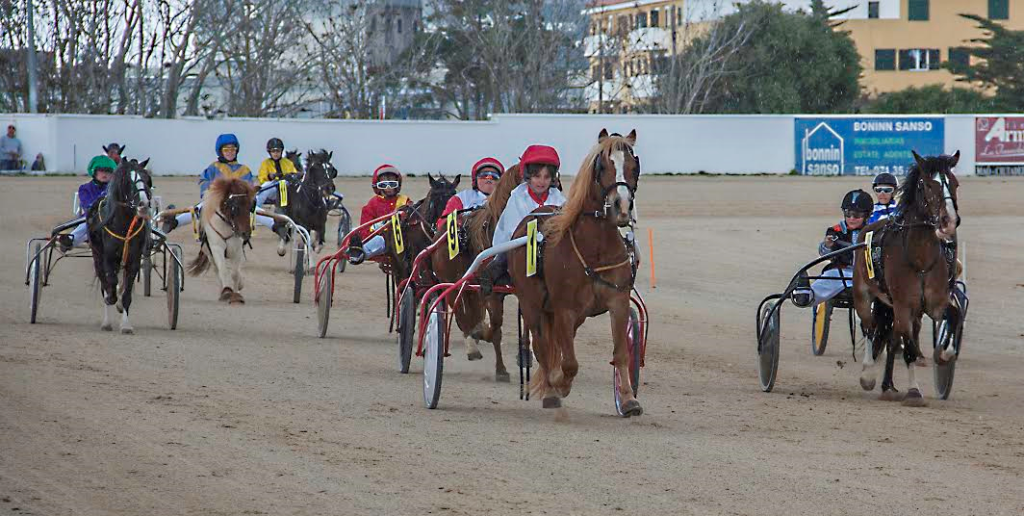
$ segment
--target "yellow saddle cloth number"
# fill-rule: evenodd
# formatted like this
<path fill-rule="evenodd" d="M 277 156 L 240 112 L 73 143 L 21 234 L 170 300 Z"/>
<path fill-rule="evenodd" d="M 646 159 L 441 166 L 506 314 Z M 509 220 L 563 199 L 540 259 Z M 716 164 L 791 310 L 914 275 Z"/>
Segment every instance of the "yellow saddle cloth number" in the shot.
<path fill-rule="evenodd" d="M 279 191 L 280 206 L 284 207 L 288 206 L 288 186 L 287 181 L 283 180 L 278 181 Z"/>
<path fill-rule="evenodd" d="M 527 223 L 526 262 L 526 276 L 531 277 L 537 274 L 538 244 L 538 236 L 537 219 L 535 218 Z"/>
<path fill-rule="evenodd" d="M 399 255 L 404 252 L 404 244 L 401 229 L 399 216 L 397 212 L 392 215 L 390 220 L 394 243 L 395 251 Z"/>
<path fill-rule="evenodd" d="M 867 273 L 869 279 L 874 279 L 875 275 L 872 257 L 872 243 L 873 231 L 865 233 L 865 240 L 866 246 L 864 249 L 864 256 Z"/>
<path fill-rule="evenodd" d="M 450 260 L 455 258 L 460 253 L 458 229 L 458 221 L 457 212 L 454 211 L 448 215 L 446 220 L 448 252 Z"/>

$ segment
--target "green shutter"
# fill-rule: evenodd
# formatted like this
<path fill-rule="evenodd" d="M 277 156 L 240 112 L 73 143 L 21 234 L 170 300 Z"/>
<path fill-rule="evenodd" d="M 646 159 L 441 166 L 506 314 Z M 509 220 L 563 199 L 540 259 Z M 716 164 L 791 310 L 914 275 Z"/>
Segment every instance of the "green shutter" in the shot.
<path fill-rule="evenodd" d="M 988 0 L 988 18 L 994 20 L 1005 20 L 1009 19 L 1009 0 Z"/>
<path fill-rule="evenodd" d="M 960 67 L 967 67 L 970 63 L 970 56 L 966 49 L 961 47 L 949 47 L 948 61 Z"/>
<path fill-rule="evenodd" d="M 908 20 L 915 21 L 925 21 L 929 20 L 929 0 L 908 0 Z"/>
<path fill-rule="evenodd" d="M 895 70 L 896 53 L 894 49 L 875 49 L 875 71 L 884 71 Z"/>

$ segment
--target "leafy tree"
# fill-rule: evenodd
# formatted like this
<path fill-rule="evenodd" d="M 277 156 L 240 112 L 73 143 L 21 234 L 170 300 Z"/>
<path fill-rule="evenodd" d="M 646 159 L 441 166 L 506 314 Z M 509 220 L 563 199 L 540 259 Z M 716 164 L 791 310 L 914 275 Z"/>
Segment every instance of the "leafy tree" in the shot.
<path fill-rule="evenodd" d="M 988 113 L 1001 111 L 996 100 L 977 91 L 963 88 L 944 89 L 942 85 L 932 85 L 919 88 L 911 87 L 900 91 L 882 94 L 876 99 L 865 105 L 863 109 L 864 113 L 881 114 L 923 114 L 938 113 L 953 114 L 976 113 Z"/>
<path fill-rule="evenodd" d="M 1008 111 L 1024 111 L 1024 30 L 1011 30 L 999 23 L 973 14 L 960 14 L 961 17 L 974 21 L 985 34 L 984 37 L 970 39 L 970 42 L 980 46 L 963 49 L 966 53 L 975 58 L 975 64 L 950 61 L 944 66 L 957 76 L 958 81 L 972 84 L 994 92 L 999 106 Z"/>
<path fill-rule="evenodd" d="M 846 32 L 833 30 L 831 18 L 835 13 L 820 9 L 816 12 L 784 12 L 781 4 L 756 1 L 736 6 L 738 11 L 719 20 L 718 32 L 728 34 L 740 32 L 740 27 L 749 27 L 753 32 L 743 45 L 732 54 L 725 73 L 717 82 L 713 90 L 707 92 L 701 111 L 707 113 L 848 113 L 860 94 L 859 77 L 862 69 L 856 47 Z M 698 59 L 707 54 L 705 47 L 713 42 L 698 37 L 678 58 L 684 61 Z"/>

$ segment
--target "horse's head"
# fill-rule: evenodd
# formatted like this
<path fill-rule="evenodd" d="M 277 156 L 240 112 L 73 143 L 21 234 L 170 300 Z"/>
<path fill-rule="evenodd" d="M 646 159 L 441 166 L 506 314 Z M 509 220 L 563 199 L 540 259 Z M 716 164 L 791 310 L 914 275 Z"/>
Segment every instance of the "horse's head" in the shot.
<path fill-rule="evenodd" d="M 294 164 L 296 170 L 302 173 L 303 169 L 301 158 L 301 154 L 298 149 L 293 149 L 285 153 L 285 157 Z"/>
<path fill-rule="evenodd" d="M 594 180 L 600 188 L 600 196 L 603 201 L 605 217 L 613 218 L 618 227 L 630 226 L 633 221 L 633 205 L 640 175 L 640 160 L 635 154 L 633 148 L 636 141 L 636 130 L 631 131 L 626 137 L 616 134 L 609 135 L 603 128 L 598 137 L 598 149 L 592 166 Z"/>
<path fill-rule="evenodd" d="M 955 237 L 960 221 L 958 213 L 957 192 L 959 184 L 953 170 L 961 157 L 958 150 L 953 156 L 945 155 L 924 158 L 912 151 L 916 163 L 900 190 L 900 202 L 903 210 L 910 210 L 914 212 L 928 224 L 934 226 L 938 238 L 951 242 Z"/>
<path fill-rule="evenodd" d="M 251 214 L 256 190 L 247 182 L 237 178 L 233 179 L 218 178 L 210 188 L 211 192 L 220 197 L 218 207 L 224 219 L 231 227 L 234 233 L 247 240 L 252 233 Z"/>
<path fill-rule="evenodd" d="M 307 156 L 307 161 L 308 167 L 303 180 L 304 184 L 318 191 L 323 198 L 332 195 L 335 191 L 335 185 L 333 181 L 337 176 L 337 170 L 331 162 L 333 156 L 333 152 L 329 152 L 323 149 L 315 153 L 310 151 Z"/>
<path fill-rule="evenodd" d="M 121 161 L 111 180 L 110 195 L 111 199 L 135 211 L 137 216 L 144 218 L 149 218 L 152 199 L 152 175 L 146 168 L 150 159 L 140 162 L 134 159 Z"/>
<path fill-rule="evenodd" d="M 456 176 L 454 181 L 450 181 L 440 174 L 436 180 L 428 173 L 428 178 L 430 185 L 430 190 L 427 196 L 424 217 L 429 221 L 433 221 L 440 218 L 449 199 L 455 195 L 457 187 L 461 179 L 461 174 Z"/>

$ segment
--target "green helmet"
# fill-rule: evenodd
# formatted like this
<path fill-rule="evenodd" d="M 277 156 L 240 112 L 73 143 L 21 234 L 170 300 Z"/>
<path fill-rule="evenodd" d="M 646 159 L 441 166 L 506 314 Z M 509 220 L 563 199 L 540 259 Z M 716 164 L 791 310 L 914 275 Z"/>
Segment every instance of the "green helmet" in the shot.
<path fill-rule="evenodd" d="M 88 166 L 88 172 L 89 176 L 95 178 L 95 173 L 97 169 L 107 168 L 112 172 L 117 168 L 116 163 L 109 157 L 105 155 L 98 155 L 91 159 Z"/>

